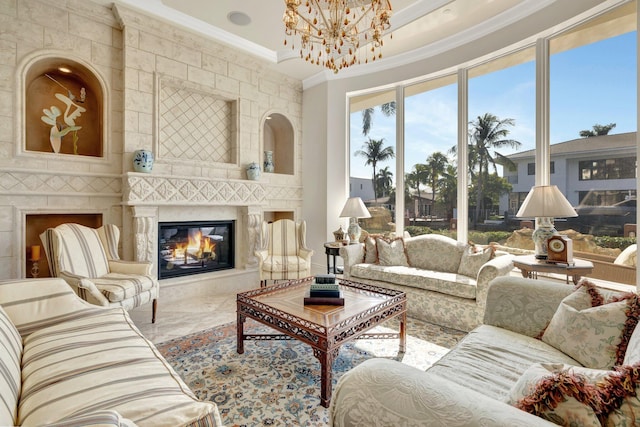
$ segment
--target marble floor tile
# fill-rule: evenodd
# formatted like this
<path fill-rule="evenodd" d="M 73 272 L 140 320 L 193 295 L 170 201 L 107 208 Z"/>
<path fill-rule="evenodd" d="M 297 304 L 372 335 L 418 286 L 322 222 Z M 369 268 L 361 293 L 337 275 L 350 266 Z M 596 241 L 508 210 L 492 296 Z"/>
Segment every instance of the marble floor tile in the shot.
<path fill-rule="evenodd" d="M 159 299 L 155 325 L 151 323 L 151 304 L 147 304 L 130 311 L 129 313 L 135 324 L 146 337 L 155 344 L 234 321 L 236 320 L 236 293 L 230 293 L 218 294 L 214 296 L 205 296 L 201 295 L 189 296 L 183 299 L 175 299 L 171 300 Z"/>

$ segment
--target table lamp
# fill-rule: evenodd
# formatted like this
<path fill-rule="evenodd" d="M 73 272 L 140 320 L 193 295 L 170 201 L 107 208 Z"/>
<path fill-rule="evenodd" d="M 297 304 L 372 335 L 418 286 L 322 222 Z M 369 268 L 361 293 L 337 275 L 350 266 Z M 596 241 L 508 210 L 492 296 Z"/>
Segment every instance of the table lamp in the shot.
<path fill-rule="evenodd" d="M 370 218 L 371 215 L 364 204 L 360 197 L 352 197 L 347 200 L 340 215 L 341 218 L 348 217 L 350 218 L 350 223 L 347 231 L 350 241 L 354 242 L 358 242 L 361 234 L 361 229 L 358 223 L 358 218 Z"/>
<path fill-rule="evenodd" d="M 538 259 L 547 259 L 547 239 L 558 232 L 554 227 L 554 218 L 559 217 L 574 217 L 578 216 L 574 209 L 565 197 L 555 185 L 533 186 L 516 215 L 516 217 L 535 217 L 535 228 L 532 237 L 535 247 L 535 257 Z"/>

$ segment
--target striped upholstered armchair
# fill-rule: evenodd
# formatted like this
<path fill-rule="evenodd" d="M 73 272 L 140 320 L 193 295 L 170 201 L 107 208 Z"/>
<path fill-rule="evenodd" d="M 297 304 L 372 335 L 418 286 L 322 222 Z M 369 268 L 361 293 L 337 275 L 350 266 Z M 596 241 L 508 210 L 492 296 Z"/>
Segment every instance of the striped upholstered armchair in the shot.
<path fill-rule="evenodd" d="M 152 302 L 152 323 L 155 323 L 159 290 L 158 280 L 151 274 L 152 264 L 147 262 L 133 262 L 121 260 L 118 254 L 118 244 L 120 232 L 117 226 L 109 224 L 96 229 L 76 224 L 63 224 L 54 228 L 50 228 L 40 235 L 53 277 L 63 278 L 74 290 L 78 296 L 90 303 L 102 306 L 120 306 L 127 310 Z"/>
<path fill-rule="evenodd" d="M 254 252 L 258 256 L 261 285 L 266 285 L 268 280 L 298 279 L 307 277 L 311 275 L 311 257 L 314 252 L 306 247 L 306 221 L 296 223 L 288 218 L 271 223 L 263 222 L 262 233 L 263 248 Z"/>

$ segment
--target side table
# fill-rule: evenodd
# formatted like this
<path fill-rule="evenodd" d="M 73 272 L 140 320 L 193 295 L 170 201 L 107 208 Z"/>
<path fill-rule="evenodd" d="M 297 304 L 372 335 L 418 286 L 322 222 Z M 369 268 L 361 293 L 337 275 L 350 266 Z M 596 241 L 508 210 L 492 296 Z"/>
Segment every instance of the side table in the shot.
<path fill-rule="evenodd" d="M 523 277 L 528 278 L 537 278 L 538 273 L 549 273 L 564 274 L 567 278 L 566 283 L 568 283 L 568 277 L 572 276 L 572 282 L 576 285 L 582 276 L 590 274 L 593 270 L 593 264 L 589 261 L 578 259 L 574 259 L 573 264 L 564 264 L 548 263 L 544 260 L 537 260 L 534 255 L 523 255 L 514 257 L 513 262 L 514 266 L 520 269 Z"/>
<path fill-rule="evenodd" d="M 339 250 L 344 245 L 340 242 L 326 242 L 324 244 L 327 261 L 327 274 L 333 273 L 334 274 L 342 274 L 342 269 L 336 266 L 336 257 L 339 256 Z M 330 262 L 332 256 L 332 265 Z"/>

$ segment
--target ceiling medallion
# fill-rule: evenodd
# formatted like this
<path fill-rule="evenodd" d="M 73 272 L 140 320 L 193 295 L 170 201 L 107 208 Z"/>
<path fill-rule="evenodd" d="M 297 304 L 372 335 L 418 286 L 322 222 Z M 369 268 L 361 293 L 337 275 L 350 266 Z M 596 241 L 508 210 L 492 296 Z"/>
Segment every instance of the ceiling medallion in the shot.
<path fill-rule="evenodd" d="M 367 63 L 382 57 L 383 36 L 390 28 L 390 20 L 392 13 L 392 8 L 389 0 L 303 0 L 289 0 L 285 0 L 286 8 L 283 18 L 286 34 L 285 45 L 291 43 L 292 49 L 296 50 L 296 40 L 300 43 L 300 57 L 309 62 L 328 68 L 335 73 L 354 64 Z M 359 47 L 371 45 L 359 53 Z"/>

